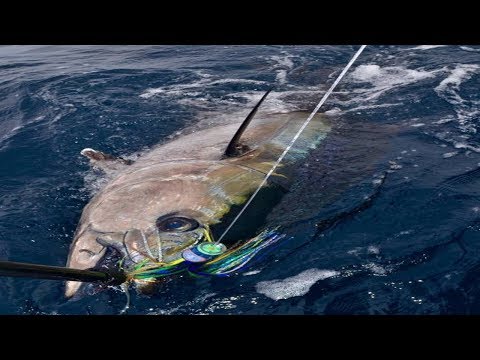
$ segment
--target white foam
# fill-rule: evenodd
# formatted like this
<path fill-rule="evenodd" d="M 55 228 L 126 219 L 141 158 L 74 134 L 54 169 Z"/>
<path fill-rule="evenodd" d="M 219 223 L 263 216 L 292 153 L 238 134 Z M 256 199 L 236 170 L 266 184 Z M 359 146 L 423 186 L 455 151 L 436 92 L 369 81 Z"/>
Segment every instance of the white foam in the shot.
<path fill-rule="evenodd" d="M 297 296 L 301 296 L 307 294 L 310 289 L 317 281 L 326 279 L 340 274 L 339 272 L 331 270 L 323 270 L 314 268 L 302 272 L 297 275 L 281 280 L 264 281 L 257 284 L 255 287 L 258 293 L 262 294 L 276 301 L 282 299 L 286 299 Z"/>
<path fill-rule="evenodd" d="M 385 67 L 381 68 L 379 65 L 373 64 L 369 64 L 365 65 L 360 65 L 351 73 L 351 77 L 355 80 L 362 82 L 369 82 L 376 85 L 390 85 L 410 83 L 432 77 L 433 76 L 432 72 L 427 71 L 407 69 L 402 67 Z"/>
<path fill-rule="evenodd" d="M 248 276 L 255 275 L 261 272 L 260 270 L 255 270 L 247 272 L 246 272 L 242 275 L 244 276 Z"/>
<path fill-rule="evenodd" d="M 381 104 L 377 104 L 363 105 L 351 108 L 343 111 L 344 113 L 351 112 L 356 112 L 359 110 L 379 109 L 380 108 L 387 108 L 395 106 L 402 106 L 405 104 L 403 103 L 383 103 Z M 326 115 L 329 112 L 325 112 Z"/>
<path fill-rule="evenodd" d="M 293 56 L 285 53 L 283 56 L 279 56 L 275 55 L 270 57 L 270 59 L 274 61 L 276 63 L 273 68 L 273 70 L 276 70 L 276 80 L 278 84 L 285 84 L 288 71 L 292 69 L 294 65 L 294 63 L 292 60 Z"/>
<path fill-rule="evenodd" d="M 402 165 L 399 164 L 394 161 L 389 161 L 391 171 L 392 170 L 398 170 L 402 168 Z"/>
<path fill-rule="evenodd" d="M 278 66 L 279 65 L 285 67 L 289 69 L 292 69 L 294 65 L 292 58 L 294 56 L 287 54 L 283 55 L 285 56 L 275 56 L 277 55 L 271 56 L 271 58 L 269 59 L 276 61 Z"/>
<path fill-rule="evenodd" d="M 333 108 L 324 112 L 327 115 L 336 115 L 341 113 L 343 111 L 340 108 L 336 107 Z"/>
<path fill-rule="evenodd" d="M 378 254 L 380 253 L 380 249 L 376 246 L 370 245 L 369 247 L 368 245 L 367 252 L 370 254 Z"/>
<path fill-rule="evenodd" d="M 299 92 L 293 91 L 284 91 L 282 92 L 271 92 L 265 101 L 262 105 L 260 112 L 269 113 L 286 113 L 291 111 L 304 110 L 295 106 L 295 102 L 285 100 L 293 94 L 299 94 Z M 234 104 L 238 105 L 238 99 L 241 98 L 246 99 L 250 105 L 246 105 L 247 108 L 250 109 L 256 104 L 264 93 L 265 92 L 253 91 L 245 91 L 243 92 L 238 92 L 230 93 L 226 96 L 231 97 L 236 100 L 230 101 L 232 106 Z M 312 96 L 318 95 L 318 89 L 317 88 L 317 92 L 305 91 L 301 93 L 311 94 Z"/>
<path fill-rule="evenodd" d="M 437 124 L 439 125 L 447 123 L 456 120 L 453 117 L 449 118 L 450 117 L 445 117 L 447 118 L 436 121 L 432 122 L 432 124 Z"/>
<path fill-rule="evenodd" d="M 164 92 L 166 91 L 162 88 L 148 88 L 150 89 L 146 89 L 142 94 L 138 95 L 143 98 L 147 99 L 154 96 L 154 95 L 159 94 Z"/>
<path fill-rule="evenodd" d="M 463 99 L 460 94 L 460 85 L 464 82 L 472 78 L 474 75 L 479 73 L 480 66 L 476 64 L 457 64 L 447 77 L 440 82 L 434 89 L 438 96 L 452 105 L 456 114 L 456 119 L 459 125 L 458 127 L 461 132 L 465 134 L 475 134 L 477 131 L 477 123 L 476 119 L 480 114 L 479 101 L 471 101 Z"/>
<path fill-rule="evenodd" d="M 385 275 L 387 274 L 387 270 L 383 267 L 377 264 L 373 263 L 369 263 L 365 265 L 362 266 L 365 268 L 369 270 L 375 275 Z"/>
<path fill-rule="evenodd" d="M 213 79 L 212 77 L 204 75 L 200 80 L 185 84 L 179 84 L 171 85 L 155 88 L 149 88 L 144 91 L 138 96 L 142 98 L 147 99 L 159 94 L 167 96 L 183 96 L 187 95 L 192 96 L 197 96 L 203 94 L 206 87 L 214 86 L 220 84 L 234 83 L 237 84 L 255 84 L 260 85 L 266 83 L 263 81 L 248 79 L 227 78 L 225 79 Z"/>
<path fill-rule="evenodd" d="M 480 48 L 476 49 L 471 47 L 465 46 L 460 46 L 460 50 L 461 49 L 465 51 L 476 52 L 480 52 Z"/>
<path fill-rule="evenodd" d="M 415 47 L 406 49 L 407 50 L 428 50 L 436 48 L 448 46 L 446 45 L 420 45 Z"/>
<path fill-rule="evenodd" d="M 459 152 L 457 151 L 453 151 L 455 152 L 451 152 L 445 153 L 441 156 L 444 158 L 449 158 L 454 156 L 458 154 Z"/>
<path fill-rule="evenodd" d="M 353 92 L 359 93 L 364 95 L 363 100 L 373 100 L 377 98 L 386 91 L 398 87 L 403 86 L 434 77 L 437 72 L 442 70 L 433 70 L 429 71 L 425 70 L 420 70 L 408 69 L 400 66 L 384 67 L 374 64 L 367 64 L 365 65 L 359 65 L 354 71 L 350 73 L 349 77 L 353 82 L 362 83 L 369 83 L 374 87 L 369 89 L 358 89 Z"/>
<path fill-rule="evenodd" d="M 475 147 L 471 145 L 465 143 L 459 142 L 455 142 L 454 145 L 455 148 L 460 149 L 466 149 L 471 150 L 475 152 L 480 153 L 480 149 L 479 147 Z"/>
<path fill-rule="evenodd" d="M 441 81 L 439 85 L 435 87 L 435 91 L 440 94 L 446 90 L 450 87 L 452 87 L 458 90 L 461 83 L 466 80 L 470 79 L 473 75 L 479 68 L 479 66 L 475 64 L 459 64 L 453 69 L 448 77 Z"/>
<path fill-rule="evenodd" d="M 285 84 L 287 75 L 287 71 L 285 70 L 279 70 L 278 72 L 277 70 L 276 81 L 280 84 Z"/>
<path fill-rule="evenodd" d="M 347 252 L 348 254 L 357 256 L 362 248 L 361 247 L 357 247 L 348 251 Z"/>
<path fill-rule="evenodd" d="M 238 83 L 245 84 L 256 84 L 260 85 L 265 83 L 266 82 L 257 80 L 249 79 L 236 79 L 238 78 L 232 79 L 229 78 L 225 79 L 220 79 L 212 81 L 209 84 L 208 82 L 209 87 L 211 85 L 225 84 L 227 83 L 231 83 L 240 84 Z"/>

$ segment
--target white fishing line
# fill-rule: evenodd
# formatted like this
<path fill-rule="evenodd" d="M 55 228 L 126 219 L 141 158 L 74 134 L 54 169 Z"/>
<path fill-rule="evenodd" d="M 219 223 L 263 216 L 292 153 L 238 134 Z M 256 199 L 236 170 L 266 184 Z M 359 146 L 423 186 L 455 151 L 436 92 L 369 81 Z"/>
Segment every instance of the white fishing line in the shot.
<path fill-rule="evenodd" d="M 273 173 L 290 149 L 320 108 L 328 98 L 335 88 L 345 75 L 346 73 L 356 60 L 363 51 L 367 45 L 362 45 L 349 62 L 340 74 L 332 85 L 324 95 L 313 111 L 306 120 L 298 131 L 270 170 L 266 175 L 261 183 L 250 197 L 243 207 L 237 215 L 219 238 L 216 242 L 216 244 L 220 243 L 224 237 L 237 221 L 247 208 L 261 189 L 266 183 L 268 179 Z"/>

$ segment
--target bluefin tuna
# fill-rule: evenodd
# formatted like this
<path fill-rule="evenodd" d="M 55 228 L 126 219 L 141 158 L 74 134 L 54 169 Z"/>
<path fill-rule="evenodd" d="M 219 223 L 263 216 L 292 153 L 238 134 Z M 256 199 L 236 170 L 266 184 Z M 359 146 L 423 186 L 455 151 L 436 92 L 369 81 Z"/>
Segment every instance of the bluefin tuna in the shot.
<path fill-rule="evenodd" d="M 265 176 L 306 119 L 310 113 L 304 111 L 256 114 L 267 92 L 244 121 L 232 119 L 232 123 L 195 132 L 157 146 L 134 161 L 116 157 L 89 148 L 82 150 L 82 155 L 88 157 L 92 165 L 107 170 L 114 169 L 116 174 L 103 189 L 94 196 L 84 209 L 71 244 L 67 266 L 78 269 L 87 269 L 99 267 L 110 249 L 122 259 L 124 268 L 129 268 L 139 263 L 148 264 L 169 263 L 182 260 L 182 251 L 205 241 L 212 228 L 221 223 L 236 205 L 242 205 L 261 183 Z M 293 167 L 326 137 L 331 128 L 325 115 L 317 114 L 265 186 L 289 187 Z M 83 283 L 70 281 L 66 285 L 66 297 L 72 297 Z"/>

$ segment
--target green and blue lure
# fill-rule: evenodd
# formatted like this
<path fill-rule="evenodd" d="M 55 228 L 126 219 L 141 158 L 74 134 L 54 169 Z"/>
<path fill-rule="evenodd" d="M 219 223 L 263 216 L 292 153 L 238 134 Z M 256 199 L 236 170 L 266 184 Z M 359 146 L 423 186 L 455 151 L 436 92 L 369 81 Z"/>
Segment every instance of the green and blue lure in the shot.
<path fill-rule="evenodd" d="M 253 265 L 253 259 L 261 253 L 265 254 L 265 249 L 270 248 L 286 237 L 286 235 L 278 233 L 276 229 L 264 231 L 255 237 L 239 245 L 233 247 L 222 254 L 204 263 L 198 264 L 186 261 L 182 258 L 176 260 L 170 263 L 158 263 L 158 265 L 151 265 L 148 259 L 135 265 L 135 267 L 128 274 L 129 280 L 134 280 L 155 281 L 156 279 L 184 272 L 190 273 L 192 275 L 225 277 L 244 270 Z M 209 236 L 207 242 L 213 242 Z"/>

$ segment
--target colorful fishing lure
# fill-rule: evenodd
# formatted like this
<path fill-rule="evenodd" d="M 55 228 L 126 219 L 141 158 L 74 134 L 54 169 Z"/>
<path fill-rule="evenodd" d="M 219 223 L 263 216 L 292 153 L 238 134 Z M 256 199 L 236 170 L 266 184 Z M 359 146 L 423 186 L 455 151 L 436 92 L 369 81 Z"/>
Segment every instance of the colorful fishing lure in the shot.
<path fill-rule="evenodd" d="M 159 278 L 185 272 L 195 275 L 212 276 L 228 276 L 246 269 L 253 264 L 252 260 L 261 253 L 266 254 L 264 250 L 271 247 L 286 237 L 286 235 L 278 233 L 276 229 L 264 231 L 255 237 L 239 245 L 233 247 L 222 254 L 205 263 L 197 264 L 186 261 L 182 258 L 169 263 L 159 263 L 153 266 L 151 264 L 147 265 L 148 259 L 137 264 L 132 270 L 128 272 L 128 279 L 135 280 L 154 281 Z M 213 241 L 209 237 L 207 241 Z"/>

